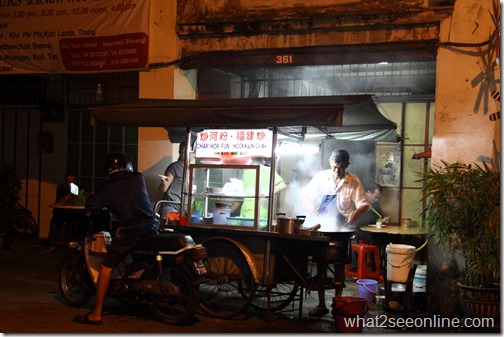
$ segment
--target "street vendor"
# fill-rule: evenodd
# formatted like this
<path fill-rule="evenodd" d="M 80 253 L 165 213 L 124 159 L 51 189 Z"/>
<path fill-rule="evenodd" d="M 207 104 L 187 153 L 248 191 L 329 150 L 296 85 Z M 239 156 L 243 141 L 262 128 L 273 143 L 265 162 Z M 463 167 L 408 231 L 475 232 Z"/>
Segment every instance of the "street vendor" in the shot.
<path fill-rule="evenodd" d="M 183 180 L 184 159 L 186 148 L 186 141 L 182 141 L 179 146 L 178 159 L 167 167 L 163 175 L 158 175 L 161 179 L 158 189 L 161 196 L 162 194 L 161 200 L 169 201 L 162 205 L 159 211 L 162 220 L 164 220 L 166 216 L 166 212 L 180 212 L 181 206 L 181 196 Z M 190 151 L 190 163 L 194 162 L 194 152 Z"/>
<path fill-rule="evenodd" d="M 350 163 L 349 153 L 343 149 L 337 149 L 332 152 L 329 158 L 330 169 L 322 171 L 316 174 L 301 192 L 301 198 L 312 213 L 306 216 L 315 217 L 321 226 L 320 230 L 332 232 L 351 229 L 352 223 L 357 220 L 360 215 L 367 211 L 371 207 L 367 199 L 360 179 L 355 175 L 346 171 Z M 319 305 L 308 313 L 312 316 L 321 316 L 328 313 L 325 302 L 325 281 L 327 277 L 328 263 L 334 263 L 335 277 L 334 282 L 342 285 L 336 289 L 336 297 L 341 296 L 345 281 L 344 265 L 349 262 L 345 259 L 349 257 L 347 244 L 333 243 L 333 247 L 338 250 L 338 258 L 332 262 L 323 257 L 318 257 L 317 264 L 317 277 L 322 283 L 318 291 Z"/>

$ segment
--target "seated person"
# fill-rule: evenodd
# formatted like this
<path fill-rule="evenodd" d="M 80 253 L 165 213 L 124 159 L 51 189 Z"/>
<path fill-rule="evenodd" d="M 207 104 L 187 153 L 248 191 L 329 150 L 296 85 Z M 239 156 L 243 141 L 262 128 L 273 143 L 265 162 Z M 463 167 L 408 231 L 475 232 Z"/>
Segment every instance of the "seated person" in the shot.
<path fill-rule="evenodd" d="M 385 247 L 390 241 L 390 235 L 384 234 L 383 233 L 377 234 L 360 230 L 361 227 L 376 223 L 379 218 L 378 214 L 382 215 L 382 224 L 389 224 L 390 220 L 390 217 L 383 217 L 383 213 L 379 201 L 383 193 L 383 189 L 382 186 L 376 183 L 371 183 L 367 188 L 365 194 L 368 201 L 371 206 L 371 208 L 362 214 L 360 216 L 355 222 L 353 226 L 355 228 L 356 232 L 355 236 L 356 238 L 355 242 L 363 241 L 369 243 L 377 245 L 380 249 L 381 257 L 384 258 Z M 352 268 L 356 268 L 356 252 L 353 252 L 352 264 Z"/>
<path fill-rule="evenodd" d="M 82 206 L 85 204 L 84 189 L 79 188 L 77 194 L 73 194 L 71 188 L 71 184 L 77 185 L 77 179 L 75 174 L 71 173 L 67 173 L 65 176 L 65 182 L 64 182 L 57 186 L 56 193 L 56 198 L 55 202 L 59 204 L 72 205 L 78 205 Z M 50 222 L 50 229 L 47 241 L 48 248 L 44 251 L 47 253 L 55 252 L 57 243 L 61 238 L 61 233 L 64 229 L 64 224 L 67 219 L 67 215 L 65 211 L 60 209 L 54 208 L 53 211 L 53 216 Z"/>
<path fill-rule="evenodd" d="M 388 224 L 390 221 L 390 217 L 383 217 L 383 212 L 380 206 L 379 201 L 383 193 L 383 189 L 382 186 L 376 183 L 371 183 L 367 188 L 365 194 L 368 201 L 371 206 L 371 208 L 362 214 L 360 216 L 357 221 L 354 222 L 353 227 L 357 230 L 356 235 L 356 240 L 363 240 L 371 242 L 374 237 L 371 237 L 370 232 L 364 232 L 359 230 L 361 227 L 376 223 L 379 218 L 378 214 L 382 215 L 382 224 Z"/>

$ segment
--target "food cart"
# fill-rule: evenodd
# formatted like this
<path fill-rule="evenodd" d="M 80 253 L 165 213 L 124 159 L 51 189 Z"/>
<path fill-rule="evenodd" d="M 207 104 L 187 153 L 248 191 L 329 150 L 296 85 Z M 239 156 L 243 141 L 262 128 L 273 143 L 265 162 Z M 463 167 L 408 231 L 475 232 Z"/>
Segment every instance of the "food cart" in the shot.
<path fill-rule="evenodd" d="M 275 203 L 274 180 L 276 149 L 279 137 L 292 139 L 298 142 L 313 142 L 340 134 L 350 137 L 365 131 L 368 138 L 381 139 L 396 137 L 395 125 L 380 114 L 370 96 L 324 96 L 320 97 L 303 97 L 191 101 L 187 100 L 144 100 L 130 104 L 91 108 L 92 122 L 97 125 L 146 126 L 162 126 L 172 131 L 183 128 L 187 144 L 192 144 L 192 134 L 201 137 L 195 141 L 203 144 L 202 133 L 215 133 L 216 139 L 222 139 L 218 132 L 223 129 L 228 137 L 231 132 L 236 139 L 255 140 L 246 142 L 255 146 L 233 148 L 229 143 L 210 144 L 211 152 L 204 151 L 195 164 L 189 162 L 190 147 L 186 147 L 184 179 L 182 198 L 183 209 L 178 217 L 187 221 L 187 226 L 174 226 L 174 230 L 189 234 L 197 241 L 206 247 L 208 255 L 206 266 L 208 273 L 207 282 L 200 285 L 202 311 L 213 317 L 228 319 L 235 317 L 251 306 L 271 313 L 283 309 L 293 301 L 299 301 L 299 314 L 302 312 L 303 290 L 334 289 L 345 285 L 316 279 L 309 268 L 310 262 L 325 254 L 331 242 L 339 242 L 349 246 L 353 231 L 347 229 L 329 232 L 304 231 L 303 235 L 297 232 L 284 232 L 277 227 L 274 211 Z M 271 158 L 268 193 L 262 194 L 260 188 L 260 166 L 232 160 L 225 163 L 218 161 L 228 156 L 236 159 L 256 154 Z M 226 211 L 223 216 L 216 204 L 228 204 L 235 200 L 243 200 L 249 198 L 253 200 L 254 214 L 251 218 L 233 217 Z M 233 177 L 233 172 L 250 173 L 255 185 L 251 191 L 236 190 L 224 193 L 222 189 L 228 181 L 222 177 Z M 261 218 L 259 210 L 261 202 L 267 204 L 267 217 Z M 344 263 L 347 256 L 340 255 L 334 262 Z M 264 136 L 259 143 L 255 137 L 260 133 Z M 341 250 L 348 254 L 349 248 Z"/>

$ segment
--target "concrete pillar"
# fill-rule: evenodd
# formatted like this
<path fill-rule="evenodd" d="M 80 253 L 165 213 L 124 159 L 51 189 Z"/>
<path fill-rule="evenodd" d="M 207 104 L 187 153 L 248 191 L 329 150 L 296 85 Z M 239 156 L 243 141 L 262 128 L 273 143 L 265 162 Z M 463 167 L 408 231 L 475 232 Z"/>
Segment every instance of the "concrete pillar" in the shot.
<path fill-rule="evenodd" d="M 162 127 L 140 127 L 138 138 L 138 168 L 145 176 L 151 201 L 154 205 L 161 197 L 157 190 L 160 180 L 157 174 L 163 174 L 167 166 L 178 158 L 178 144 L 173 144 L 169 141 L 167 130 Z M 140 72 L 139 81 L 139 98 L 150 99 L 196 99 L 196 70 L 184 72 L 171 64 L 148 72 Z M 176 14 L 176 1 L 157 0 L 151 2 L 151 7 L 149 41 L 149 62 L 153 64 L 157 63 L 161 64 L 167 60 L 176 60 L 178 56 L 178 44 L 175 30 Z"/>
<path fill-rule="evenodd" d="M 467 163 L 500 162 L 500 120 L 493 121 L 488 117 L 500 110 L 500 104 L 492 96 L 492 92 L 500 90 L 500 68 L 495 59 L 496 53 L 492 43 L 486 43 L 491 37 L 496 28 L 491 13 L 498 19 L 499 15 L 493 12 L 492 1 L 458 0 L 455 4 L 452 17 L 442 21 L 437 59 L 436 84 L 436 108 L 432 152 L 432 165 L 441 165 L 441 160 L 448 163 L 461 162 Z M 465 268 L 463 259 L 459 255 L 453 256 L 445 246 L 435 246 L 431 239 L 429 246 L 427 281 L 427 310 L 433 313 L 438 313 L 446 316 L 459 314 L 457 307 L 458 289 L 456 282 L 461 276 L 461 269 Z"/>

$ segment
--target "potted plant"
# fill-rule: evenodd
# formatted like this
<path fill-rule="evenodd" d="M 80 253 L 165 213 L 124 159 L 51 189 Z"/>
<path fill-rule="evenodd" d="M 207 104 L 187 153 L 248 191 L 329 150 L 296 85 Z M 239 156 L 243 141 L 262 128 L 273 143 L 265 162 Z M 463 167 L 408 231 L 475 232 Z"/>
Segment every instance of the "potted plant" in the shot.
<path fill-rule="evenodd" d="M 0 167 L 0 235 L 4 237 L 8 230 L 8 220 L 13 214 L 14 210 L 13 206 L 17 200 L 22 186 L 21 180 L 18 175 L 18 170 L 16 166 L 12 164 L 3 162 Z"/>
<path fill-rule="evenodd" d="M 465 268 L 462 279 L 458 284 L 461 304 L 466 314 L 472 317 L 500 317 L 500 180 L 500 172 L 483 163 L 483 165 L 458 163 L 449 164 L 442 161 L 443 166 L 431 169 L 422 174 L 423 189 L 426 206 L 422 213 L 427 227 L 432 235 L 434 244 L 446 244 L 450 251 L 461 253 L 465 261 Z"/>

